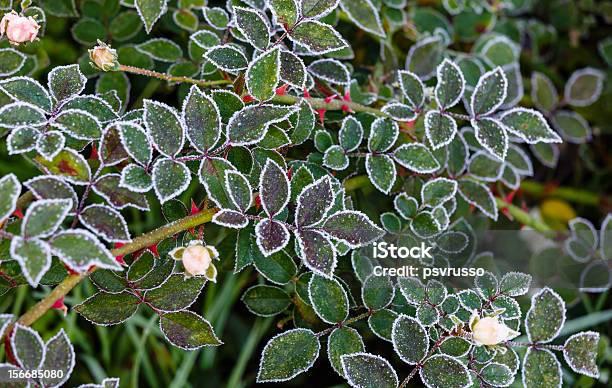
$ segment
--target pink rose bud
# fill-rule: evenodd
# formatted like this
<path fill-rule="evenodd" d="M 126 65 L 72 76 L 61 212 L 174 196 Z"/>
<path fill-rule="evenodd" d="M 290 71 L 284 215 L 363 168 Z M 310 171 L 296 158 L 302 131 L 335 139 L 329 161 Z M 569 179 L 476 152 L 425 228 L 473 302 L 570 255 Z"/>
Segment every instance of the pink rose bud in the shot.
<path fill-rule="evenodd" d="M 196 276 L 205 275 L 212 262 L 212 258 L 211 253 L 209 249 L 202 245 L 193 245 L 186 248 L 185 249 L 182 256 L 182 261 L 186 271 L 189 275 Z"/>
<path fill-rule="evenodd" d="M 103 71 L 111 71 L 116 70 L 120 67 L 117 58 L 117 52 L 109 46 L 102 42 L 98 40 L 98 45 L 88 51 L 93 66 Z"/>
<path fill-rule="evenodd" d="M 481 319 L 473 316 L 471 326 L 474 342 L 479 345 L 496 345 L 500 343 L 508 341 L 518 336 L 520 333 L 511 329 L 502 322 L 499 321 L 498 317 L 485 317 Z"/>
<path fill-rule="evenodd" d="M 25 42 L 31 42 L 36 39 L 40 26 L 33 17 L 29 17 L 21 16 L 14 11 L 10 12 L 12 13 L 5 14 L 0 22 L 0 36 L 4 37 L 5 33 L 9 42 L 14 45 L 18 45 Z"/>

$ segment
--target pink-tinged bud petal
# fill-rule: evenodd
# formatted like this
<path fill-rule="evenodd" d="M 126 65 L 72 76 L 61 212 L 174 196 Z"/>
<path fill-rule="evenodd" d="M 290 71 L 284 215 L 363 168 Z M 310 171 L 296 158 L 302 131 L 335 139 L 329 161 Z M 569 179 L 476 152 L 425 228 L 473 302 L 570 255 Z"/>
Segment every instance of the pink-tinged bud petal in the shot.
<path fill-rule="evenodd" d="M 109 46 L 102 42 L 98 40 L 98 45 L 92 49 L 88 51 L 90 59 L 95 67 L 103 71 L 110 71 L 117 70 L 119 67 L 117 52 Z"/>
<path fill-rule="evenodd" d="M 12 13 L 5 14 L 0 22 L 0 36 L 6 35 L 9 42 L 14 45 L 18 45 L 25 42 L 31 42 L 36 39 L 41 26 L 36 21 L 33 17 L 29 17 L 21 16 L 14 11 L 10 12 Z"/>
<path fill-rule="evenodd" d="M 188 247 L 183 251 L 182 260 L 183 265 L 187 273 L 192 276 L 200 276 L 205 275 L 211 264 L 213 258 L 211 256 L 210 250 L 201 245 L 193 245 Z"/>
<path fill-rule="evenodd" d="M 494 345 L 511 340 L 511 339 L 521 334 L 511 329 L 503 323 L 499 321 L 498 317 L 484 317 L 484 318 L 476 320 L 472 328 L 474 342 L 480 345 Z"/>
<path fill-rule="evenodd" d="M 66 316 L 67 314 L 68 309 L 64 302 L 64 298 L 63 295 L 60 299 L 56 300 L 52 306 L 52 308 L 57 310 L 62 311 L 63 315 Z"/>

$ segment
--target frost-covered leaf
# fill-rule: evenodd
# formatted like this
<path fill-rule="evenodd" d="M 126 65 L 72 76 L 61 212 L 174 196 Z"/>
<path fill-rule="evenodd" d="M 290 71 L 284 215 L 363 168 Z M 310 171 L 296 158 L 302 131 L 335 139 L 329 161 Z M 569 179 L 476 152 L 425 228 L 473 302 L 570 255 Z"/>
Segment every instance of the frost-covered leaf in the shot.
<path fill-rule="evenodd" d="M 33 287 L 37 287 L 41 279 L 51 266 L 51 254 L 49 245 L 45 242 L 35 238 L 29 239 L 24 239 L 16 235 L 11 241 L 10 250 L 10 256 L 19 263 L 23 274 L 28 282 Z"/>
<path fill-rule="evenodd" d="M 191 181 L 191 173 L 189 169 L 184 163 L 163 158 L 157 160 L 152 171 L 153 186 L 156 194 L 161 203 L 176 197 L 185 191 Z"/>
<path fill-rule="evenodd" d="M 74 184 L 81 185 L 86 184 L 90 181 L 91 173 L 89 165 L 83 156 L 71 149 L 64 149 L 55 156 L 51 160 L 47 160 L 41 157 L 36 157 L 35 160 L 48 172 L 53 175 L 59 176 L 68 181 Z"/>
<path fill-rule="evenodd" d="M 286 206 L 289 200 L 290 191 L 287 175 L 283 168 L 271 159 L 268 160 L 261 173 L 259 187 L 260 197 L 262 206 L 265 212 L 271 217 L 281 212 Z"/>
<path fill-rule="evenodd" d="M 503 277 L 500 282 L 499 290 L 502 293 L 513 297 L 523 295 L 527 293 L 531 284 L 532 276 L 527 274 L 516 272 L 507 272 Z"/>
<path fill-rule="evenodd" d="M 348 116 L 342 121 L 342 125 L 339 134 L 339 142 L 343 149 L 347 152 L 351 152 L 357 149 L 362 141 L 363 135 L 363 128 L 361 123 L 352 116 Z"/>
<path fill-rule="evenodd" d="M 155 38 L 144 42 L 136 46 L 135 46 L 138 51 L 158 61 L 171 63 L 176 62 L 183 56 L 182 48 L 177 44 L 169 39 L 161 38 Z"/>
<path fill-rule="evenodd" d="M 563 347 L 563 352 L 564 358 L 567 363 L 575 372 L 596 378 L 599 378 L 599 372 L 596 360 L 598 351 L 598 345 L 600 337 L 600 333 L 589 331 L 575 334 L 568 338 Z"/>
<path fill-rule="evenodd" d="M 513 382 L 514 378 L 514 374 L 508 366 L 498 363 L 493 362 L 486 365 L 481 369 L 480 374 L 483 380 L 488 384 L 495 387 L 504 387 L 508 386 Z"/>
<path fill-rule="evenodd" d="M 468 169 L 468 173 L 477 179 L 488 182 L 494 182 L 500 179 L 503 171 L 504 164 L 496 158 L 487 152 L 483 151 L 478 151 L 473 154 L 469 161 Z"/>
<path fill-rule="evenodd" d="M 260 101 L 266 101 L 272 98 L 275 94 L 276 89 L 278 85 L 280 76 L 280 48 L 276 47 L 274 49 L 264 52 L 253 59 L 248 68 L 246 74 L 246 85 L 251 96 Z"/>
<path fill-rule="evenodd" d="M 433 207 L 436 207 L 449 200 L 455 196 L 458 186 L 456 181 L 445 178 L 437 178 L 427 182 L 422 186 L 421 193 L 421 199 L 423 204 Z"/>
<path fill-rule="evenodd" d="M 36 201 L 27 209 L 21 228 L 22 236 L 26 239 L 40 237 L 49 237 L 57 230 L 73 207 L 72 199 L 45 199 Z"/>
<path fill-rule="evenodd" d="M 325 81 L 331 84 L 348 85 L 350 81 L 350 73 L 346 66 L 340 62 L 334 59 L 320 59 L 311 63 L 308 67 L 308 72 L 316 77 Z"/>
<path fill-rule="evenodd" d="M 60 66 L 53 68 L 48 75 L 48 87 L 51 95 L 58 101 L 64 100 L 72 96 L 80 94 L 85 88 L 87 80 L 80 70 L 79 65 L 75 64 L 74 65 Z"/>
<path fill-rule="evenodd" d="M 276 315 L 282 312 L 291 304 L 291 300 L 288 294 L 282 289 L 278 287 L 263 285 L 258 285 L 250 288 L 244 293 L 241 299 L 249 311 L 259 316 L 267 317 Z"/>
<path fill-rule="evenodd" d="M 288 229 L 283 223 L 269 219 L 264 219 L 257 224 L 255 231 L 257 244 L 260 250 L 266 257 L 285 248 L 289 241 L 290 235 Z"/>
<path fill-rule="evenodd" d="M 144 114 L 143 119 L 148 133 L 153 141 L 153 143 L 160 153 L 169 157 L 175 156 L 182 148 L 184 144 L 184 129 L 183 124 L 178 114 L 175 109 L 163 103 L 151 100 L 144 100 Z"/>
<path fill-rule="evenodd" d="M 221 70 L 236 74 L 240 71 L 246 69 L 248 65 L 248 61 L 244 53 L 235 46 L 230 44 L 220 45 L 209 48 L 204 55 L 204 58 L 212 63 Z"/>
<path fill-rule="evenodd" d="M 18 127 L 11 131 L 6 140 L 7 148 L 9 155 L 19 154 L 28 152 L 33 150 L 36 146 L 37 141 L 41 133 L 36 129 L 37 128 L 24 126 L 25 127 Z"/>
<path fill-rule="evenodd" d="M 325 152 L 323 160 L 323 165 L 333 170 L 338 170 L 338 171 L 346 169 L 349 165 L 349 159 L 344 149 L 341 146 L 335 145 L 328 148 Z"/>
<path fill-rule="evenodd" d="M 377 226 L 364 214 L 360 212 L 351 210 L 344 210 L 334 214 L 327 219 L 321 228 L 333 238 L 343 242 L 353 249 L 367 245 L 374 241 L 378 240 L 385 232 Z"/>
<path fill-rule="evenodd" d="M 343 49 L 349 47 L 345 39 L 331 26 L 315 20 L 307 20 L 298 24 L 288 35 L 291 40 L 307 48 L 313 54 L 323 54 Z"/>
<path fill-rule="evenodd" d="M 454 138 L 457 132 L 457 123 L 451 116 L 439 111 L 431 110 L 426 113 L 424 122 L 426 135 L 433 149 L 435 150 L 449 144 Z"/>
<path fill-rule="evenodd" d="M 126 242 L 130 240 L 130 236 L 126 222 L 122 215 L 117 211 L 107 206 L 94 204 L 87 207 L 79 214 L 79 221 L 90 230 L 107 241 L 112 242 Z"/>
<path fill-rule="evenodd" d="M 339 3 L 339 0 L 301 0 L 301 13 L 304 17 L 309 18 L 320 18 L 334 11 Z"/>
<path fill-rule="evenodd" d="M 260 50 L 264 50 L 269 46 L 270 37 L 269 26 L 265 16 L 259 11 L 254 9 L 235 6 L 233 8 L 235 19 L 236 27 L 252 46 Z"/>
<path fill-rule="evenodd" d="M 10 76 L 20 71 L 23 67 L 28 57 L 19 51 L 12 48 L 2 48 L 0 51 L 0 76 L 5 77 Z"/>
<path fill-rule="evenodd" d="M 373 310 L 379 310 L 384 308 L 391 303 L 395 295 L 394 285 L 388 277 L 382 276 L 370 275 L 364 282 L 362 286 L 362 299 L 366 307 Z"/>
<path fill-rule="evenodd" d="M 206 278 L 201 276 L 186 278 L 184 274 L 177 273 L 170 276 L 160 287 L 147 291 L 144 295 L 144 299 L 153 307 L 164 312 L 174 312 L 186 309 L 192 305 L 198 297 L 206 282 Z"/>
<path fill-rule="evenodd" d="M 602 259 L 607 260 L 612 260 L 612 214 L 608 213 L 601 225 L 600 232 L 600 252 Z"/>
<path fill-rule="evenodd" d="M 102 124 L 118 118 L 117 109 L 104 99 L 100 97 L 92 95 L 88 95 L 84 96 L 75 96 L 62 103 L 62 111 L 73 109 L 79 110 L 87 112 L 97 118 Z"/>
<path fill-rule="evenodd" d="M 41 368 L 43 370 L 55 370 L 64 372 L 61 376 L 55 377 L 42 377 L 41 382 L 46 386 L 60 386 L 67 381 L 71 374 L 75 364 L 75 355 L 73 346 L 63 328 L 56 335 L 49 339 L 45 345 L 45 358 Z"/>
<path fill-rule="evenodd" d="M 414 318 L 405 315 L 401 315 L 394 321 L 392 332 L 392 340 L 395 352 L 397 353 L 401 360 L 411 365 L 415 365 L 425 357 L 429 349 L 429 339 L 426 331 L 422 324 Z"/>
<path fill-rule="evenodd" d="M 16 101 L 20 101 L 35 105 L 46 112 L 50 112 L 52 107 L 52 101 L 50 96 L 46 89 L 36 80 L 26 77 L 15 77 L 1 81 L 0 82 L 0 89 L 10 97 Z"/>
<path fill-rule="evenodd" d="M 471 96 L 470 107 L 472 116 L 476 118 L 488 115 L 494 112 L 503 103 L 506 98 L 508 86 L 508 81 L 505 74 L 501 68 L 497 67 L 481 76 Z"/>
<path fill-rule="evenodd" d="M 525 387 L 550 388 L 562 386 L 562 377 L 561 366 L 555 355 L 550 350 L 544 349 L 537 349 L 529 348 L 526 353 L 523 361 L 522 372 L 522 382 Z"/>
<path fill-rule="evenodd" d="M 410 143 L 408 144 L 404 144 L 397 148 L 394 153 L 394 158 L 399 164 L 408 169 L 415 172 L 425 174 L 434 172 L 440 168 L 440 164 L 436 159 L 433 154 L 429 151 L 425 145 L 417 143 Z"/>
<path fill-rule="evenodd" d="M 204 186 L 209 197 L 219 208 L 233 208 L 231 200 L 227 191 L 226 178 L 226 171 L 237 169 L 229 162 L 222 158 L 213 157 L 202 160 L 199 172 L 200 181 Z"/>
<path fill-rule="evenodd" d="M 531 302 L 531 306 L 526 316 L 525 323 L 529 340 L 535 342 L 542 343 L 546 343 L 551 341 L 557 337 L 565 321 L 566 312 L 564 301 L 559 295 L 549 288 L 544 288 L 532 297 Z"/>
<path fill-rule="evenodd" d="M 85 140 L 96 140 L 100 138 L 102 133 L 101 124 L 97 118 L 88 112 L 77 109 L 70 109 L 66 110 L 62 110 L 60 114 L 56 116 L 53 123 L 55 127 L 60 129 L 76 139 Z"/>
<path fill-rule="evenodd" d="M 203 10 L 203 14 L 205 19 L 212 28 L 219 30 L 224 30 L 227 28 L 229 21 L 229 17 L 227 13 L 223 8 L 217 7 L 205 7 Z"/>
<path fill-rule="evenodd" d="M 227 209 L 222 209 L 213 216 L 212 222 L 222 226 L 238 229 L 244 228 L 248 225 L 249 221 L 248 219 L 243 213 Z"/>
<path fill-rule="evenodd" d="M 421 379 L 426 386 L 431 387 L 460 388 L 466 388 L 472 384 L 472 378 L 465 365 L 455 358 L 442 354 L 440 355 L 435 355 L 429 358 L 424 362 L 423 366 L 419 371 Z"/>
<path fill-rule="evenodd" d="M 451 107 L 457 104 L 461 98 L 463 94 L 465 86 L 465 80 L 462 72 L 458 65 L 446 58 L 437 68 L 437 83 L 435 89 L 435 96 L 439 109 L 443 110 Z"/>
<path fill-rule="evenodd" d="M 503 161 L 505 159 L 508 147 L 508 135 L 506 131 L 506 127 L 500 120 L 483 117 L 483 118 L 471 120 L 471 123 L 475 130 L 475 134 L 476 138 L 481 145 L 494 156 Z"/>
<path fill-rule="evenodd" d="M 478 182 L 466 179 L 462 179 L 458 181 L 459 186 L 458 188 L 461 195 L 467 202 L 475 206 L 490 218 L 497 221 L 498 210 L 492 194 L 488 187 Z"/>
<path fill-rule="evenodd" d="M 256 105 L 248 106 L 237 112 L 231 118 L 228 123 L 228 140 L 234 145 L 247 145 L 256 143 L 264 138 L 270 125 L 281 122 L 289 118 L 289 116 L 297 111 L 297 107 L 293 106 L 285 106 L 265 105 Z"/>
<path fill-rule="evenodd" d="M 583 116 L 573 111 L 562 110 L 554 113 L 552 117 L 552 123 L 555 128 L 566 141 L 579 144 L 590 141 L 592 137 L 592 132 L 590 124 L 585 120 Z M 557 136 L 558 142 L 562 140 Z"/>
<path fill-rule="evenodd" d="M 57 157 L 65 146 L 66 138 L 61 132 L 57 131 L 47 131 L 39 136 L 36 142 L 36 150 L 41 157 L 48 161 L 49 161 Z"/>
<path fill-rule="evenodd" d="M 280 57 L 280 71 L 279 76 L 282 81 L 301 90 L 304 88 L 306 80 L 306 68 L 301 58 L 289 51 L 281 50 Z M 295 1 L 293 0 L 279 0 L 282 1 Z"/>
<path fill-rule="evenodd" d="M 45 349 L 44 344 L 39 334 L 35 331 L 26 326 L 16 323 L 10 337 L 10 341 L 12 354 L 20 367 L 26 370 L 35 370 L 40 368 L 44 360 L 45 354 Z"/>
<path fill-rule="evenodd" d="M 341 356 L 341 362 L 344 374 L 347 380 L 352 387 L 356 387 L 363 388 L 367 387 L 388 388 L 398 387 L 399 381 L 397 374 L 389 362 L 385 359 L 379 356 L 372 354 L 363 352 L 359 352 Z"/>
<path fill-rule="evenodd" d="M 311 368 L 318 357 L 320 348 L 320 342 L 313 331 L 305 329 L 293 329 L 277 335 L 270 340 L 263 349 L 257 378 L 257 382 L 261 383 L 266 382 L 280 382 L 289 380 L 301 373 Z"/>
<path fill-rule="evenodd" d="M 237 171 L 229 170 L 225 172 L 225 177 L 228 187 L 228 194 L 234 205 L 240 210 L 244 212 L 250 207 L 252 200 L 252 190 L 249 182 L 245 176 Z"/>
<path fill-rule="evenodd" d="M 108 249 L 104 245 L 100 243 L 96 236 L 87 231 L 79 229 L 70 229 L 72 230 L 63 231 L 55 235 L 50 243 L 52 253 L 63 261 L 71 268 L 76 271 L 84 271 L 88 270 L 90 266 L 94 265 L 101 268 L 106 268 L 116 270 L 121 270 L 121 266 L 116 262 L 114 257 Z"/>
<path fill-rule="evenodd" d="M 325 176 L 303 188 L 297 199 L 297 203 L 295 219 L 297 227 L 306 227 L 314 225 L 323 220 L 327 213 L 332 208 L 334 196 L 332 189 L 330 177 Z"/>
<path fill-rule="evenodd" d="M 417 214 L 412 220 L 410 224 L 410 228 L 413 233 L 422 238 L 430 238 L 434 236 L 440 232 L 441 228 L 440 223 L 436 219 L 433 212 L 426 211 L 422 211 Z"/>
<path fill-rule="evenodd" d="M 449 337 L 443 341 L 440 345 L 440 351 L 444 354 L 454 357 L 461 357 L 467 354 L 467 353 L 471 348 L 471 343 L 467 340 L 463 338 L 459 337 Z"/>
<path fill-rule="evenodd" d="M 531 98 L 538 109 L 548 112 L 554 110 L 558 103 L 558 97 L 556 88 L 550 79 L 545 74 L 538 72 L 533 72 L 531 76 Z"/>
<path fill-rule="evenodd" d="M 368 319 L 368 325 L 374 334 L 380 338 L 390 342 L 392 341 L 392 327 L 395 320 L 398 314 L 392 310 L 387 309 L 383 309 L 375 312 Z"/>
<path fill-rule="evenodd" d="M 160 317 L 160 328 L 170 343 L 184 350 L 195 350 L 205 346 L 217 346 L 223 344 L 217 337 L 211 324 L 204 318 L 193 312 L 184 310 L 165 314 Z"/>
<path fill-rule="evenodd" d="M 337 253 L 328 235 L 317 231 L 309 230 L 304 230 L 296 233 L 297 244 L 300 250 L 299 254 L 305 265 L 311 270 L 317 274 L 327 277 L 332 276 L 337 263 Z"/>
<path fill-rule="evenodd" d="M 571 105 L 579 107 L 589 106 L 597 100 L 601 94 L 605 75 L 602 71 L 591 67 L 576 70 L 570 77 L 565 86 L 564 95 L 564 100 Z"/>
<path fill-rule="evenodd" d="M 311 304 L 318 316 L 324 321 L 331 324 L 337 323 L 343 321 L 348 317 L 349 307 L 349 301 L 346 292 L 340 283 L 333 278 L 329 279 L 321 276 L 313 275 L 310 280 L 308 286 L 308 293 Z"/>
<path fill-rule="evenodd" d="M 559 157 L 560 152 L 559 148 L 556 144 L 546 143 L 536 143 L 538 144 L 531 145 L 530 148 L 534 155 L 541 163 L 550 168 L 556 167 Z"/>
<path fill-rule="evenodd" d="M 195 84 L 191 89 L 183 104 L 181 116 L 185 126 L 187 137 L 195 148 L 201 152 L 206 152 L 211 150 L 217 143 L 221 136 L 221 118 L 219 109 L 214 99 L 202 92 Z"/>
<path fill-rule="evenodd" d="M 556 143 L 561 142 L 561 138 L 551 129 L 543 115 L 539 112 L 534 110 L 523 108 L 517 108 L 504 112 L 500 118 L 500 120 L 512 134 L 516 135 L 530 144 L 541 142 L 552 142 Z"/>
<path fill-rule="evenodd" d="M 388 119 L 382 118 L 377 118 L 372 124 L 368 141 L 368 148 L 371 152 L 382 153 L 388 151 L 396 141 L 399 135 L 399 127 L 397 123 Z"/>
<path fill-rule="evenodd" d="M 424 103 L 425 97 L 424 85 L 420 79 L 417 75 L 413 73 L 408 71 L 400 70 L 398 73 L 399 83 L 403 94 L 406 99 L 408 104 L 414 109 L 412 110 L 420 109 Z"/>
<path fill-rule="evenodd" d="M 139 15 L 145 27 L 146 32 L 150 33 L 154 25 L 161 16 L 167 12 L 167 4 L 168 0 L 134 0 L 134 4 Z"/>
<path fill-rule="evenodd" d="M 143 166 L 147 166 L 151 161 L 153 150 L 151 145 L 152 141 L 148 134 L 139 124 L 124 122 L 116 125 L 119 135 L 120 140 L 124 150 L 138 163 Z"/>
<path fill-rule="evenodd" d="M 386 194 L 389 193 L 396 179 L 396 171 L 395 164 L 389 155 L 380 155 L 368 154 L 366 158 L 366 169 L 371 182 L 372 182 L 377 189 Z M 397 158 L 397 152 L 396 154 L 396 160 Z"/>
<path fill-rule="evenodd" d="M 21 192 L 21 185 L 17 177 L 13 174 L 9 174 L 4 176 L 0 180 L 0 221 L 2 221 L 11 215 L 15 211 L 18 199 Z"/>
<path fill-rule="evenodd" d="M 78 204 L 78 198 L 76 193 L 72 187 L 62 179 L 52 176 L 38 176 L 24 183 L 24 184 L 34 195 L 38 199 L 68 199 L 72 200 L 73 207 L 72 207 L 71 212 L 75 212 Z"/>
<path fill-rule="evenodd" d="M 99 292 L 79 304 L 74 306 L 73 309 L 87 320 L 97 325 L 101 325 L 105 326 L 119 324 L 130 318 L 137 310 L 141 302 L 139 298 L 133 294 L 127 291 L 114 294 L 103 292 Z"/>
<path fill-rule="evenodd" d="M 407 122 L 415 120 L 418 116 L 416 112 L 408 105 L 403 104 L 395 102 L 391 102 L 383 107 L 381 111 L 389 116 L 393 119 L 402 122 Z"/>
<path fill-rule="evenodd" d="M 409 219 L 415 216 L 418 208 L 419 207 L 418 202 L 415 198 L 409 196 L 405 193 L 400 193 L 395 197 L 394 202 L 394 207 L 397 212 L 405 219 Z"/>
<path fill-rule="evenodd" d="M 281 25 L 290 28 L 294 26 L 298 19 L 300 15 L 300 2 L 297 0 L 269 0 L 268 5 L 277 22 Z"/>
<path fill-rule="evenodd" d="M 355 24 L 361 29 L 371 33 L 380 37 L 385 37 L 385 32 L 382 25 L 378 11 L 370 0 L 340 0 L 340 6 L 342 9 Z"/>
<path fill-rule="evenodd" d="M 32 126 L 40 126 L 47 122 L 45 112 L 36 106 L 28 103 L 18 101 L 10 104 L 5 105 L 0 108 L 0 127 L 7 128 L 14 128 L 31 125 Z"/>
<path fill-rule="evenodd" d="M 120 186 L 121 180 L 121 176 L 118 174 L 108 174 L 99 178 L 93 186 L 93 190 L 107 201 L 110 205 L 119 210 L 128 207 L 132 207 L 145 211 L 149 210 L 149 204 L 146 198 L 143 194 L 134 192 L 124 187 Z"/>
<path fill-rule="evenodd" d="M 411 46 L 406 59 L 406 70 L 414 74 L 422 80 L 426 80 L 430 78 L 435 74 L 437 65 L 443 60 L 444 46 L 441 36 L 435 35 L 437 36 L 430 36 L 420 40 Z M 404 88 L 408 87 L 404 84 Z"/>
<path fill-rule="evenodd" d="M 328 344 L 327 351 L 329 360 L 332 367 L 340 376 L 345 377 L 341 361 L 341 357 L 348 354 L 362 352 L 365 350 L 365 346 L 361 337 L 358 331 L 349 327 L 342 327 L 333 330 L 328 339 Z"/>

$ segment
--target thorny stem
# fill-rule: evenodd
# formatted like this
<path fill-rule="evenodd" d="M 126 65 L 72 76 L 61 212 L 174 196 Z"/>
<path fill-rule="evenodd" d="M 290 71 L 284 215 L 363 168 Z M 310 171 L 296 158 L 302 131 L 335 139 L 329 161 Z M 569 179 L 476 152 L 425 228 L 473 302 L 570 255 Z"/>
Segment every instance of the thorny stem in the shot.
<path fill-rule="evenodd" d="M 212 81 L 206 80 L 199 80 L 192 78 L 184 76 L 174 76 L 167 74 L 127 65 L 120 65 L 118 71 L 142 75 L 163 80 L 170 82 L 183 83 L 188 83 L 193 84 L 204 87 L 209 87 L 213 86 L 230 84 L 233 83 L 229 80 L 216 80 Z"/>
<path fill-rule="evenodd" d="M 316 333 L 316 335 L 318 338 L 328 334 L 337 328 L 354 323 L 360 320 L 367 318 L 373 314 L 376 310 L 368 310 L 368 311 L 361 314 L 352 318 L 350 318 L 333 326 Z"/>

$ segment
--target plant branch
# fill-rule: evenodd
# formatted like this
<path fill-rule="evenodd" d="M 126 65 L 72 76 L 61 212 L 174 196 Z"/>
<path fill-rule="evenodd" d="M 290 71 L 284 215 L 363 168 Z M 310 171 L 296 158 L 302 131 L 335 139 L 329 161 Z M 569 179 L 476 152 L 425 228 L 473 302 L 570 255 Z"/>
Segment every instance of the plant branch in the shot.
<path fill-rule="evenodd" d="M 217 209 L 212 208 L 204 210 L 197 214 L 188 216 L 173 223 L 168 224 L 136 238 L 127 244 L 111 251 L 114 256 L 119 256 L 133 253 L 153 245 L 164 239 L 186 230 L 193 228 L 205 223 L 210 222 Z M 17 322 L 26 326 L 30 326 L 47 312 L 58 299 L 65 296 L 92 272 L 96 270 L 94 269 L 87 273 L 75 274 L 69 275 L 59 284 L 44 298 L 22 315 Z M 8 333 L 11 331 L 12 327 L 5 331 Z"/>
<path fill-rule="evenodd" d="M 309 102 L 313 109 L 318 110 L 322 109 L 327 110 L 342 110 L 347 108 L 355 112 L 363 112 L 370 113 L 377 116 L 384 117 L 388 117 L 387 114 L 378 109 L 353 102 L 335 99 L 327 102 L 326 99 L 309 97 L 307 98 L 298 97 L 290 95 L 277 95 L 271 101 L 280 104 L 293 105 L 304 99 Z"/>
<path fill-rule="evenodd" d="M 530 227 L 544 235 L 553 239 L 557 233 L 553 230 L 546 224 L 536 219 L 528 213 L 516 206 L 498 197 L 494 197 L 499 210 L 506 210 L 515 220 L 524 225 Z"/>
<path fill-rule="evenodd" d="M 587 205 L 598 206 L 604 202 L 605 202 L 605 198 L 600 197 L 598 194 L 585 190 L 569 187 L 550 187 L 538 182 L 529 180 L 525 180 L 521 183 L 520 190 L 526 194 L 538 197 L 554 197 L 563 199 L 575 203 Z"/>
<path fill-rule="evenodd" d="M 192 78 L 184 76 L 174 76 L 167 74 L 149 70 L 137 67 L 125 65 L 119 65 L 118 71 L 142 75 L 163 80 L 170 82 L 183 83 L 188 83 L 193 84 L 204 87 L 208 87 L 222 85 L 230 84 L 233 82 L 230 80 L 216 80 L 212 81 L 204 80 L 199 80 Z"/>

